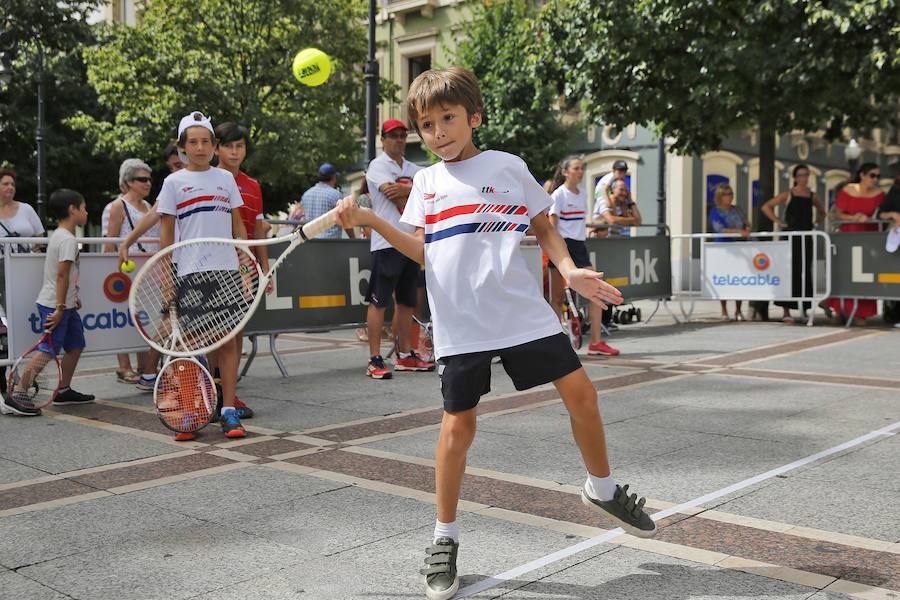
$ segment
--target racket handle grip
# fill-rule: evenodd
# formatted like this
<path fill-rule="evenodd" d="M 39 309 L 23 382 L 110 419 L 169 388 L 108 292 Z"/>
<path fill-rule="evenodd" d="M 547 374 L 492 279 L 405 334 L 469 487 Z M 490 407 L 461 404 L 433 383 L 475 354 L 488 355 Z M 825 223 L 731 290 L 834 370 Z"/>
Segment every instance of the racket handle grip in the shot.
<path fill-rule="evenodd" d="M 335 225 L 337 212 L 335 208 L 320 216 L 303 226 L 301 231 L 304 238 L 307 239 L 313 239 L 331 227 Z"/>

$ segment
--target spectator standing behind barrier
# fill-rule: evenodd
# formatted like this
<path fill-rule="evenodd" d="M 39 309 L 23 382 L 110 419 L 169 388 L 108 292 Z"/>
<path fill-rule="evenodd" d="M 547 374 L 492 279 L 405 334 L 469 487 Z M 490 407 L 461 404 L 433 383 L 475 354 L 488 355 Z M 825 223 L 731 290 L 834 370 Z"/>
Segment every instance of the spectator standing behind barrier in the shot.
<path fill-rule="evenodd" d="M 104 207 L 101 219 L 102 237 L 124 237 L 134 229 L 136 224 L 151 211 L 151 206 L 145 199 L 150 192 L 152 179 L 150 166 L 138 159 L 130 158 L 122 162 L 119 172 L 119 187 L 122 194 Z M 131 366 L 129 353 L 117 354 L 118 366 L 116 373 L 117 380 L 122 383 L 136 384 L 141 376 Z M 149 356 L 145 352 L 138 354 L 136 362 L 139 371 L 144 371 Z M 158 249 L 158 244 L 138 244 L 138 251 L 153 253 Z M 103 252 L 117 252 L 116 244 L 108 243 L 103 245 Z M 149 236 L 158 238 L 160 228 L 156 225 L 148 231 Z"/>
<path fill-rule="evenodd" d="M 366 300 L 370 303 L 367 314 L 367 323 L 370 357 L 367 367 L 367 375 L 375 379 L 390 379 L 393 373 L 386 365 L 380 353 L 381 338 L 386 309 L 393 295 L 395 303 L 394 318 L 398 332 L 398 357 L 395 363 L 396 370 L 429 371 L 434 369 L 434 363 L 423 361 L 412 348 L 412 317 L 416 304 L 420 265 L 403 255 L 375 230 L 371 233 L 372 268 Z M 421 168 L 404 157 L 408 132 L 405 123 L 396 119 L 388 119 L 382 125 L 381 136 L 384 152 L 370 162 L 366 174 L 373 210 L 377 215 L 409 234 L 414 228 L 399 221 L 412 188 L 413 178 Z"/>
<path fill-rule="evenodd" d="M 331 163 L 323 163 L 319 168 L 317 174 L 318 182 L 304 193 L 301 198 L 301 203 L 304 208 L 307 220 L 311 221 L 333 209 L 343 196 L 337 188 L 337 171 Z M 336 224 L 317 236 L 317 239 L 341 239 L 341 229 Z M 356 237 L 353 229 L 346 229 L 347 235 L 352 239 Z"/>
<path fill-rule="evenodd" d="M 564 185 L 558 187 L 550 196 L 553 202 L 549 211 L 550 221 L 563 238 L 569 253 L 577 268 L 594 268 L 590 262 L 585 244 L 586 233 L 585 220 L 587 205 L 587 194 L 580 186 L 584 175 L 584 163 L 579 157 L 570 157 L 561 164 L 565 180 Z M 594 325 L 591 329 L 591 341 L 588 346 L 588 355 L 618 356 L 621 352 L 601 339 L 602 328 L 598 324 L 602 322 L 602 306 L 588 300 L 590 321 Z M 551 281 L 551 304 L 558 317 L 561 317 L 566 283 L 556 266 L 551 262 L 549 266 Z"/>
<path fill-rule="evenodd" d="M 768 200 L 761 208 L 762 212 L 773 222 L 778 224 L 783 231 L 814 231 L 813 207 L 817 212 L 816 222 L 821 224 L 824 220 L 825 209 L 819 198 L 808 186 L 810 171 L 808 165 L 800 164 L 793 168 L 793 186 L 787 191 L 783 192 Z M 812 258 L 814 242 L 813 236 L 792 236 L 792 296 L 813 296 L 812 276 L 813 268 Z M 783 322 L 791 325 L 795 322 L 790 311 L 799 307 L 797 301 L 776 301 L 775 304 L 783 308 Z M 787 201 L 784 211 L 784 220 L 775 215 L 775 207 Z M 802 302 L 802 311 L 804 315 L 812 306 L 811 302 Z"/>
<path fill-rule="evenodd" d="M 168 144 L 163 153 L 163 159 L 170 173 L 172 173 L 184 168 L 184 164 L 179 156 L 177 147 L 175 141 L 173 141 Z"/>
<path fill-rule="evenodd" d="M 885 196 L 884 191 L 879 188 L 880 169 L 876 163 L 864 163 L 859 168 L 853 181 L 844 186 L 836 199 L 834 216 L 835 220 L 845 222 L 839 226 L 841 232 L 878 231 L 878 224 L 870 222 L 876 214 Z M 829 314 L 834 324 L 839 324 L 848 319 L 853 310 L 854 298 L 829 298 L 825 303 L 827 314 L 831 311 L 837 314 Z M 856 325 L 865 326 L 867 318 L 877 314 L 877 301 L 867 299 L 859 299 L 854 319 Z"/>
<path fill-rule="evenodd" d="M 893 224 L 889 225 L 892 229 L 896 229 L 900 228 L 900 175 L 896 175 L 892 185 L 881 204 L 878 211 L 878 218 L 884 220 L 893 220 Z"/>
<path fill-rule="evenodd" d="M 719 184 L 716 188 L 714 194 L 714 205 L 709 214 L 709 226 L 714 233 L 740 233 L 744 239 L 749 239 L 750 233 L 750 227 L 742 211 L 732 204 L 734 197 L 733 189 L 728 184 Z M 734 320 L 743 322 L 745 319 L 741 311 L 742 301 L 737 299 L 736 304 Z M 720 300 L 722 319 L 726 321 L 731 320 L 727 311 L 727 301 Z M 737 241 L 737 238 L 729 237 L 720 237 L 713 240 L 717 242 L 728 242 Z"/>
<path fill-rule="evenodd" d="M 615 180 L 610 187 L 610 195 L 608 203 L 605 209 L 601 207 L 602 212 L 597 213 L 595 206 L 594 216 L 600 220 L 610 225 L 609 235 L 620 237 L 631 237 L 630 227 L 640 225 L 643 220 L 637 205 L 631 197 L 627 183 L 623 180 Z"/>
<path fill-rule="evenodd" d="M 613 193 L 613 183 L 617 181 L 625 182 L 628 171 L 627 163 L 623 160 L 616 160 L 613 164 L 612 170 L 601 178 L 595 187 L 595 201 L 592 216 L 595 221 L 601 220 L 603 215 L 608 211 Z M 610 234 L 608 229 L 601 229 L 594 232 L 595 237 L 605 237 Z"/>

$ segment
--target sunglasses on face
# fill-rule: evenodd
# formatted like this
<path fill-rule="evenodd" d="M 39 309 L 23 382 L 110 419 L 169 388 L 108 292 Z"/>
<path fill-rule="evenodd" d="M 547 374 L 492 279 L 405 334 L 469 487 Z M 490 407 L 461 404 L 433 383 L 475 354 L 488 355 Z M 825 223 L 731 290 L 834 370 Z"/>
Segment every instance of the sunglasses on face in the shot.
<path fill-rule="evenodd" d="M 869 173 L 865 175 L 873 179 L 877 179 L 881 177 L 880 173 Z"/>
<path fill-rule="evenodd" d="M 404 140 L 408 137 L 406 132 L 401 132 L 403 133 L 392 133 L 382 136 L 388 139 L 399 140 Z"/>
<path fill-rule="evenodd" d="M 135 181 L 143 183 L 147 183 L 151 182 L 152 178 L 148 176 L 139 176 L 137 177 L 133 177 L 132 181 Z"/>

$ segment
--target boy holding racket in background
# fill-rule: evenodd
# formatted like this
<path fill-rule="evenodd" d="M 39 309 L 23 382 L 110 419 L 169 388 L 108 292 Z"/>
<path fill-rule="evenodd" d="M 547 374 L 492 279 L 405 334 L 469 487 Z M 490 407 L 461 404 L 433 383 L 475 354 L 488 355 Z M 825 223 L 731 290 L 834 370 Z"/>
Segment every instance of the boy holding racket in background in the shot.
<path fill-rule="evenodd" d="M 436 454 L 437 523 L 423 571 L 428 599 L 445 600 L 455 595 L 459 585 L 456 562 L 460 539 L 456 515 L 468 449 L 475 436 L 477 402 L 490 388 L 491 362 L 497 355 L 519 391 L 553 381 L 570 415 L 572 431 L 588 472 L 581 500 L 635 536 L 655 536 L 656 525 L 642 509 L 644 501 L 617 484 L 610 472 L 596 391 L 580 363 L 552 308 L 546 303 L 518 248 L 526 229 L 532 228 L 541 246 L 574 291 L 602 306 L 621 303 L 621 294 L 594 271 L 575 266 L 562 239 L 546 215 L 552 202 L 519 157 L 496 151 L 481 152 L 472 142 L 473 129 L 481 124 L 483 105 L 477 81 L 471 72 L 457 67 L 445 70 L 428 70 L 417 77 L 410 88 L 406 105 L 411 122 L 429 149 L 444 160 L 417 173 L 401 222 L 415 227 L 414 233 L 403 232 L 369 210 L 358 208 L 350 197 L 340 201 L 338 218 L 342 227 L 371 226 L 400 251 L 426 267 L 427 290 L 433 318 L 435 354 L 439 359 L 444 412 Z"/>
<path fill-rule="evenodd" d="M 42 413 L 27 403 L 28 391 L 34 379 L 61 349 L 66 351 L 61 363 L 61 372 L 59 384 L 53 395 L 53 405 L 73 405 L 94 402 L 95 396 L 79 393 L 69 386 L 85 344 L 83 324 L 78 311 L 81 305 L 78 295 L 79 267 L 79 245 L 74 236 L 76 226 L 84 226 L 87 222 L 87 212 L 85 200 L 80 193 L 67 189 L 59 189 L 51 194 L 48 204 L 49 214 L 58 221 L 58 228 L 51 234 L 47 246 L 42 287 L 36 300 L 42 330 L 51 332 L 51 343 L 42 342 L 14 388 L 8 391 L 9 399 L 4 399 L 0 394 L 0 413 L 27 416 L 38 416 Z"/>
<path fill-rule="evenodd" d="M 156 203 L 157 212 L 160 216 L 160 251 L 174 243 L 176 219 L 181 241 L 202 238 L 246 239 L 246 233 L 239 210 L 243 203 L 234 177 L 227 171 L 209 166 L 216 147 L 216 137 L 210 120 L 201 113 L 195 112 L 183 117 L 179 125 L 177 145 L 185 168 L 166 177 Z M 216 351 L 216 358 L 221 376 L 222 404 L 220 423 L 223 433 L 230 438 L 241 438 L 247 436 L 234 403 L 239 356 L 239 352 L 235 343 L 229 341 Z M 228 271 L 239 277 L 237 255 L 217 255 L 210 251 L 201 257 L 194 248 L 193 253 L 179 264 L 177 276 L 177 302 L 198 291 L 203 282 L 205 272 Z M 194 433 L 178 433 L 175 440 L 186 441 L 195 438 Z M 218 307 L 210 305 L 205 309 L 212 314 Z"/>

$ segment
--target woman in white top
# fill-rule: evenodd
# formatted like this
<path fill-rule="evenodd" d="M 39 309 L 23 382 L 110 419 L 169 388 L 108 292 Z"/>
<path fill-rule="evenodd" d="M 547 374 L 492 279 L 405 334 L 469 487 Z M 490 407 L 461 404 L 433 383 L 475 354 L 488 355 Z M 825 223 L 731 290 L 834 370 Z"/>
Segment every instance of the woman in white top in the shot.
<path fill-rule="evenodd" d="M 45 235 L 45 230 L 40 219 L 33 208 L 28 204 L 16 201 L 16 173 L 10 169 L 0 169 L 0 237 L 37 237 Z M 22 244 L 14 244 L 9 248 L 13 252 L 31 252 L 30 245 Z"/>
<path fill-rule="evenodd" d="M 144 199 L 149 195 L 151 188 L 151 171 L 149 166 L 141 160 L 132 158 L 124 161 L 120 167 L 119 180 L 121 195 L 105 207 L 101 220 L 103 237 L 117 238 L 127 236 L 150 210 L 152 206 Z M 116 373 L 118 381 L 131 384 L 136 384 L 140 376 L 132 369 L 129 354 L 117 354 L 118 366 Z M 154 252 L 159 249 L 157 243 L 138 243 L 137 247 L 140 252 Z M 159 238 L 159 227 L 157 223 L 146 233 L 147 237 Z M 116 252 L 116 244 L 108 243 L 103 246 L 103 252 Z M 138 368 L 143 367 L 142 362 L 146 361 L 146 353 L 140 353 L 137 357 Z"/>

